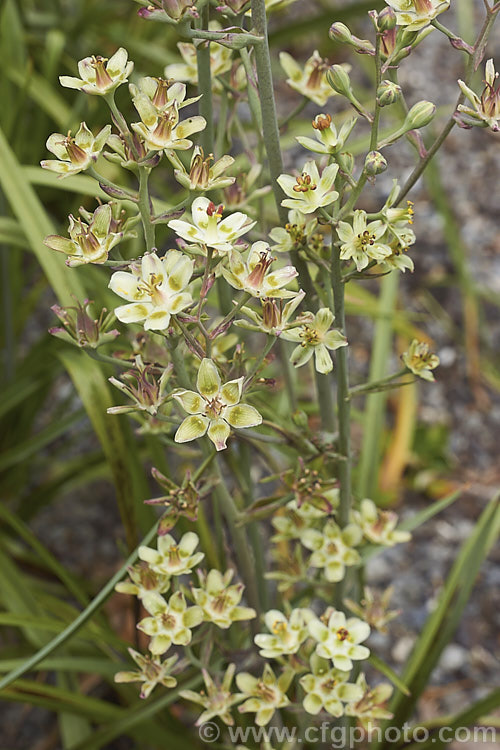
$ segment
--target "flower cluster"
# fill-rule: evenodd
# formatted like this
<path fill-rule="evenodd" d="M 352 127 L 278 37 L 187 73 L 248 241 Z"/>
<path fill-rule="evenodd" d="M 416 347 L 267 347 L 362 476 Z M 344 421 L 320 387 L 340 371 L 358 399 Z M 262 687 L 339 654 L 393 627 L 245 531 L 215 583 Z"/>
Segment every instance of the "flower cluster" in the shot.
<path fill-rule="evenodd" d="M 146 698 L 158 684 L 170 687 L 176 686 L 176 679 L 170 674 L 179 657 L 175 655 L 167 658 L 162 662 L 160 658 L 174 646 L 187 646 L 192 640 L 193 630 L 204 622 L 212 623 L 227 630 L 234 622 L 255 618 L 256 614 L 252 608 L 240 605 L 244 590 L 243 584 L 231 584 L 234 571 L 228 570 L 223 574 L 214 568 L 207 573 L 198 570 L 200 588 L 192 587 L 187 596 L 180 590 L 176 590 L 176 579 L 190 575 L 195 567 L 204 559 L 204 553 L 198 550 L 199 536 L 193 532 L 186 532 L 178 542 L 171 534 L 165 534 L 158 536 L 156 549 L 141 545 L 138 551 L 140 562 L 128 568 L 129 580 L 118 583 L 115 588 L 120 593 L 133 595 L 139 598 L 148 615 L 137 624 L 137 628 L 149 637 L 149 650 L 151 655 L 144 656 L 130 648 L 130 653 L 140 671 L 117 673 L 116 682 L 140 681 L 144 683 L 141 693 L 141 698 Z M 171 588 L 172 592 L 167 600 L 166 595 Z"/>
<path fill-rule="evenodd" d="M 222 384 L 217 368 L 211 359 L 205 358 L 200 365 L 197 378 L 197 392 L 184 389 L 180 389 L 173 393 L 173 397 L 178 401 L 189 416 L 185 418 L 175 434 L 175 441 L 181 443 L 193 440 L 206 434 L 213 443 L 218 451 L 224 449 L 232 427 L 237 428 L 251 427 L 258 425 L 262 422 L 262 418 L 258 411 L 251 405 L 240 403 L 243 386 L 243 377 Z"/>
<path fill-rule="evenodd" d="M 396 11 L 396 21 L 399 26 L 403 26 L 409 31 L 417 31 L 426 26 L 441 13 L 447 10 L 450 5 L 450 0 L 386 0 L 387 4 Z"/>
<path fill-rule="evenodd" d="M 176 25 L 189 41 L 177 44 L 183 62 L 169 63 L 161 76 L 133 76 L 134 65 L 122 47 L 109 59 L 94 55 L 79 62 L 79 77 L 61 76 L 61 85 L 104 99 L 114 121 L 95 136 L 83 122 L 74 135 L 51 134 L 46 145 L 56 158 L 41 163 L 61 178 L 87 171 L 113 200 L 69 219 L 68 236 L 49 235 L 44 244 L 65 256 L 69 267 L 92 264 L 111 269 L 108 286 L 116 301 L 113 314 L 123 326 L 123 348 L 94 358 L 125 368 L 109 380 L 128 401 L 108 408 L 109 414 L 129 414 L 152 440 L 159 437 L 153 474 L 163 494 L 145 502 L 160 511 L 155 546 L 142 544 L 116 591 L 139 599 L 138 643 L 147 653 L 128 649 L 136 668 L 116 674 L 116 682 L 141 682 L 141 699 L 158 687 L 178 688 L 181 698 L 198 706 L 197 725 L 217 718 L 230 727 L 240 714 L 249 714 L 257 726 L 266 726 L 281 709 L 355 718 L 362 724 L 391 717 L 386 705 L 393 689 L 385 683 L 370 687 L 361 668 L 372 652 L 367 644 L 372 628 L 382 631 L 398 612 L 389 610 L 390 591 L 380 595 L 367 588 L 352 594 L 354 574 L 368 556 L 411 539 L 393 511 L 381 510 L 372 499 L 353 497 L 345 477 L 351 470 L 349 403 L 354 396 L 403 384 L 414 375 L 432 382 L 439 361 L 425 343 L 414 340 L 402 357 L 405 370 L 375 382 L 349 387 L 344 295 L 347 282 L 413 270 L 414 207 L 396 181 L 386 200 L 367 211 L 358 207 L 358 196 L 388 167 L 388 147 L 406 135 L 427 158 L 420 132 L 434 116 L 434 104 L 420 101 L 381 139 L 379 120 L 403 94 L 399 84 L 383 79 L 376 91 L 374 113 L 367 110 L 345 63 L 332 65 L 316 51 L 301 67 L 288 52 L 279 55 L 289 86 L 302 95 L 304 105 L 316 107 L 308 133 L 295 138 L 308 155 L 283 167 L 271 158 L 265 112 L 259 112 L 245 28 L 191 25 L 201 7 L 192 0 L 155 0 L 141 4 L 140 17 Z M 378 44 L 355 38 L 344 24 L 334 24 L 329 36 L 378 61 L 377 72 L 392 71 L 432 27 L 443 28 L 435 19 L 450 6 L 449 0 L 387 0 L 388 7 L 372 16 Z M 481 96 L 460 80 L 459 86 L 473 108 L 460 104 L 455 118 L 463 125 L 499 129 L 500 107 L 496 72 L 490 59 Z M 90 318 L 85 305 L 56 311 L 66 328 L 52 331 L 86 349 L 110 344 L 119 333 L 108 329 L 112 317 Z M 269 152 L 271 170 L 255 162 L 246 122 L 239 117 L 240 100 L 245 102 Z M 248 10 L 248 0 L 223 0 L 213 11 L 241 22 Z M 131 79 L 128 89 L 137 121 L 129 123 L 117 107 L 114 91 Z M 358 164 L 359 142 L 349 140 L 362 119 L 371 125 L 370 149 Z M 268 554 L 256 524 L 268 518 L 273 571 L 266 571 Z M 191 111 L 202 95 L 218 101 L 216 139 L 206 98 L 201 99 L 202 116 Z M 180 196 L 163 201 L 155 191 L 163 180 Z M 199 685 L 185 685 L 180 675 L 189 668 L 199 672 Z M 311 408 L 307 387 L 313 375 L 320 409 Z M 129 253 L 125 243 L 141 225 L 144 236 Z M 233 130 L 245 146 L 247 160 L 234 152 Z M 278 204 L 279 222 L 267 210 L 271 189 Z M 268 397 L 284 379 L 289 399 Z M 211 73 L 211 90 L 199 64 L 202 58 Z M 266 7 L 281 8 L 292 0 L 269 0 Z M 271 596 L 265 588 L 268 578 L 279 581 Z M 126 186 L 111 181 L 124 170 Z M 329 107 L 332 96 L 348 108 Z M 114 166 L 104 173 L 101 156 Z M 266 483 L 272 487 L 269 497 L 259 490 Z M 259 333 L 256 344 L 246 331 Z M 199 95 L 187 95 L 194 83 Z"/>

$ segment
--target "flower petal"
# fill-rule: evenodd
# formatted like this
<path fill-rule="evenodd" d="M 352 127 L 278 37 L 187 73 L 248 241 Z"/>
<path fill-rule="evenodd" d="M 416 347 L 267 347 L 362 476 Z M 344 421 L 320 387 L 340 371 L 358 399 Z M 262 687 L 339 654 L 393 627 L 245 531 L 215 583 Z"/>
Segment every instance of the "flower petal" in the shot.
<path fill-rule="evenodd" d="M 192 134 L 198 132 L 202 130 L 206 127 L 206 121 L 204 117 L 200 116 L 196 116 L 189 118 L 179 124 L 175 130 L 176 136 L 179 139 L 183 139 Z"/>
<path fill-rule="evenodd" d="M 230 428 L 228 423 L 223 419 L 218 419 L 216 420 L 212 420 L 207 433 L 209 438 L 214 444 L 217 451 L 223 450 L 227 447 L 226 442 L 230 434 Z"/>
<path fill-rule="evenodd" d="M 144 326 L 144 330 L 165 330 L 168 326 L 170 322 L 171 315 L 168 311 L 160 309 L 153 309 L 148 315 L 145 321 Z"/>
<path fill-rule="evenodd" d="M 114 310 L 116 316 L 122 323 L 133 323 L 140 322 L 146 319 L 153 309 L 151 303 L 132 303 L 132 304 L 120 306 Z"/>
<path fill-rule="evenodd" d="M 204 402 L 199 393 L 189 390 L 180 390 L 172 394 L 173 396 L 189 414 L 200 414 L 203 409 Z"/>
<path fill-rule="evenodd" d="M 208 399 L 213 399 L 219 392 L 221 388 L 221 380 L 216 366 L 212 360 L 208 358 L 204 358 L 201 362 L 197 377 L 197 391 Z"/>
<path fill-rule="evenodd" d="M 236 428 L 240 428 L 256 426 L 262 424 L 262 417 L 259 413 L 253 406 L 246 404 L 238 404 L 228 408 L 225 415 L 225 418 L 230 425 Z"/>
<path fill-rule="evenodd" d="M 337 330 L 331 330 L 326 333 L 323 340 L 326 347 L 332 350 L 348 345 L 347 339 Z"/>
<path fill-rule="evenodd" d="M 220 399 L 225 405 L 230 406 L 238 404 L 241 398 L 244 376 L 228 382 L 223 385 L 220 391 Z"/>
<path fill-rule="evenodd" d="M 208 418 L 201 415 L 191 415 L 182 422 L 176 433 L 174 438 L 175 442 L 181 443 L 188 442 L 201 437 L 206 434 L 210 421 Z"/>
<path fill-rule="evenodd" d="M 135 276 L 133 274 L 122 271 L 114 272 L 111 277 L 108 285 L 111 290 L 123 298 L 129 300 L 141 300 L 144 296 L 143 292 L 139 290 L 139 279 Z"/>
<path fill-rule="evenodd" d="M 293 351 L 290 358 L 290 361 L 294 367 L 301 367 L 309 361 L 312 356 L 314 351 L 314 347 L 298 345 Z M 288 334 L 292 334 L 291 330 Z"/>

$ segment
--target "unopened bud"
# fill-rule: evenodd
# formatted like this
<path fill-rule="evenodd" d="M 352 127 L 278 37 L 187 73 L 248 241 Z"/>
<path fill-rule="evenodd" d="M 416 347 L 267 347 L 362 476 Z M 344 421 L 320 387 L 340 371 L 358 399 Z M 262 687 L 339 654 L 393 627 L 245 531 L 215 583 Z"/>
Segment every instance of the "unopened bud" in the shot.
<path fill-rule="evenodd" d="M 351 33 L 348 27 L 344 24 L 340 22 L 336 22 L 331 25 L 329 32 L 329 35 L 332 40 L 339 43 L 352 43 L 353 38 Z"/>
<path fill-rule="evenodd" d="M 215 9 L 222 11 L 232 11 L 233 14 L 236 15 L 242 12 L 245 6 L 248 2 L 248 0 L 225 0 Z"/>
<path fill-rule="evenodd" d="M 352 154 L 348 152 L 344 152 L 339 154 L 335 157 L 341 171 L 345 174 L 352 174 L 354 167 L 354 158 Z"/>
<path fill-rule="evenodd" d="M 84 300 L 83 304 L 77 302 L 75 306 L 65 307 L 55 305 L 51 308 L 62 323 L 64 327 L 54 327 L 49 329 L 49 333 L 81 348 L 96 348 L 113 340 L 120 334 L 116 329 L 109 330 L 111 323 L 114 319 L 114 314 L 108 314 L 105 308 L 96 320 L 90 316 L 88 310 L 90 304 L 89 300 Z"/>
<path fill-rule="evenodd" d="M 423 100 L 414 105 L 409 111 L 406 117 L 403 127 L 405 131 L 421 128 L 430 123 L 434 116 L 436 109 L 435 105 L 430 102 Z"/>
<path fill-rule="evenodd" d="M 372 151 L 367 154 L 365 161 L 364 170 L 367 175 L 371 177 L 375 176 L 384 172 L 387 168 L 387 162 L 384 156 L 380 152 L 376 151 Z"/>
<path fill-rule="evenodd" d="M 195 8 L 195 0 L 162 0 L 162 7 L 168 17 L 175 21 L 181 20 L 186 13 L 196 17 L 198 15 Z"/>
<path fill-rule="evenodd" d="M 327 71 L 327 79 L 331 87 L 338 93 L 350 99 L 353 97 L 353 93 L 349 76 L 343 65 L 334 65 Z"/>
<path fill-rule="evenodd" d="M 378 14 L 377 23 L 378 31 L 383 32 L 393 29 L 396 25 L 396 14 L 392 7 L 387 6 Z"/>
<path fill-rule="evenodd" d="M 308 431 L 308 419 L 306 414 L 304 411 L 297 409 L 292 415 L 292 420 L 297 427 L 304 431 Z"/>
<path fill-rule="evenodd" d="M 380 84 L 377 90 L 377 99 L 380 107 L 388 106 L 396 102 L 400 98 L 402 91 L 400 86 L 393 82 L 388 80 L 383 80 Z"/>

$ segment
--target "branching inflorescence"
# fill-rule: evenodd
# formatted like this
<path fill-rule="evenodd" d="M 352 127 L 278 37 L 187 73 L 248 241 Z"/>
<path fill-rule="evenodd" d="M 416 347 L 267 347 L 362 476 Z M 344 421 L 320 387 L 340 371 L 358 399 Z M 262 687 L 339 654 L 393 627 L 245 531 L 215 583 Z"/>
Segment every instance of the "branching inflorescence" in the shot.
<path fill-rule="evenodd" d="M 156 548 L 140 547 L 139 562 L 116 590 L 138 597 L 145 611 L 136 627 L 149 638 L 147 655 L 129 649 L 137 668 L 117 674 L 117 682 L 140 681 L 145 699 L 158 684 L 170 690 L 187 664 L 202 669 L 205 691 L 182 690 L 179 696 L 203 708 L 198 724 L 218 716 L 228 726 L 248 713 L 260 727 L 292 708 L 316 715 L 357 717 L 362 723 L 390 718 L 386 705 L 392 687 L 384 683 L 371 690 L 361 669 L 370 655 L 370 627 L 383 629 L 395 613 L 387 612 L 388 597 L 376 609 L 371 591 L 363 593 L 361 573 L 367 554 L 409 540 L 409 533 L 398 529 L 396 514 L 378 509 L 373 500 L 355 497 L 351 489 L 350 402 L 355 396 L 411 382 L 417 376 L 431 382 L 439 361 L 424 342 L 412 341 L 399 371 L 376 382 L 350 386 L 344 291 L 348 283 L 414 269 L 413 205 L 405 195 L 437 149 L 436 142 L 426 148 L 419 131 L 434 119 L 435 105 L 423 100 L 408 109 L 397 81 L 398 66 L 434 28 L 451 35 L 437 20 L 451 3 L 439 0 L 390 0 L 380 15 L 372 10 L 373 41 L 355 37 L 343 23 L 332 24 L 330 38 L 372 58 L 375 68 L 375 97 L 370 106 L 357 95 L 348 64 L 332 66 L 315 51 L 302 65 L 285 52 L 279 57 L 290 87 L 318 107 L 310 130 L 296 139 L 308 153 L 300 170 L 285 174 L 274 143 L 278 131 L 272 90 L 258 97 L 256 86 L 271 81 L 264 12 L 288 3 L 229 0 L 215 10 L 204 2 L 156 0 L 139 11 L 144 19 L 177 25 L 183 62 L 167 66 L 164 76 L 136 78 L 124 48 L 108 59 L 92 55 L 79 63 L 79 78 L 62 76 L 60 84 L 106 100 L 113 120 L 96 135 L 83 122 L 75 135 L 51 134 L 46 145 L 56 158 L 41 163 L 61 178 L 87 171 L 113 200 L 69 221 L 69 237 L 47 236 L 46 246 L 66 254 L 68 267 L 93 264 L 112 268 L 108 287 L 116 296 L 115 318 L 128 327 L 129 352 L 99 353 L 117 338 L 108 315 L 92 320 L 85 305 L 56 311 L 64 327 L 53 331 L 105 361 L 125 364 L 130 370 L 111 380 L 129 399 L 110 413 L 130 413 L 141 431 L 178 454 L 178 474 L 186 457 L 199 469 L 178 483 L 153 470 L 167 494 L 147 502 L 164 508 Z M 470 59 L 460 95 L 445 132 L 454 125 L 499 128 L 500 108 L 497 76 L 491 59 L 486 63 L 485 88 L 477 94 L 471 86 L 497 7 L 492 6 L 475 47 L 450 41 Z M 396 183 L 375 215 L 360 208 L 364 188 L 386 169 L 390 145 L 406 137 L 419 148 L 418 165 L 405 186 Z M 322 429 L 317 431 L 296 407 L 298 396 L 293 368 L 314 367 Z M 172 175 L 179 200 L 168 206 L 151 192 L 150 174 Z M 276 380 L 265 375 L 277 351 L 287 388 L 277 409 L 268 404 Z M 360 119 L 370 128 L 368 152 L 359 161 L 346 149 Z M 115 102 L 115 93 L 127 81 L 138 119 L 129 123 Z M 134 260 L 119 255 L 123 243 L 143 226 L 144 252 Z M 256 498 L 255 480 L 272 481 L 272 496 Z M 105 173 L 130 178 L 117 183 L 97 171 L 104 157 L 114 166 Z M 271 553 L 266 555 L 267 531 L 255 525 L 269 518 L 272 524 Z M 269 172 L 256 163 L 251 149 L 268 152 Z M 229 110 L 238 136 L 239 154 L 226 129 Z M 328 111 L 333 96 L 349 108 L 341 116 Z M 279 222 L 264 198 L 271 188 L 278 202 Z M 235 571 L 225 564 L 224 525 Z M 242 126 L 241 111 L 248 112 L 256 132 Z M 200 98 L 215 104 L 190 115 Z M 198 96 L 187 98 L 187 85 L 198 86 Z M 203 133 L 205 150 L 193 141 Z M 390 115 L 379 133 L 386 107 Z M 222 119 L 208 123 L 213 111 Z"/>

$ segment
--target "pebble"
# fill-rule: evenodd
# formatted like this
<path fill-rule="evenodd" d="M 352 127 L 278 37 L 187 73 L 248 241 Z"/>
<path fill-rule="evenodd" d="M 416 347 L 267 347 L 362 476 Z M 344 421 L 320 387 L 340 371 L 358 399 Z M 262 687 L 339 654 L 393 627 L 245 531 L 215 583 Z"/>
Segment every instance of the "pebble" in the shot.
<path fill-rule="evenodd" d="M 442 654 L 439 664 L 440 668 L 449 672 L 457 671 L 466 667 L 469 661 L 469 655 L 467 650 L 458 644 L 452 643 L 447 645 Z"/>

